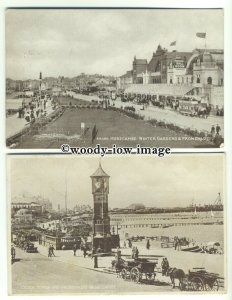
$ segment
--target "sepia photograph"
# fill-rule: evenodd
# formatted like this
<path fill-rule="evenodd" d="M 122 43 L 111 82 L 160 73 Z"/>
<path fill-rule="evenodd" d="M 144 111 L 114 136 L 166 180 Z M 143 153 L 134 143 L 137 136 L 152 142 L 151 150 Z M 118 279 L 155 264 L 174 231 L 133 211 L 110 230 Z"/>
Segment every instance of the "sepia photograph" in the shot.
<path fill-rule="evenodd" d="M 175 154 L 161 159 L 150 156 L 108 156 L 101 159 L 95 156 L 44 155 L 7 155 L 8 258 L 9 294 L 14 295 L 91 294 L 116 294 L 191 293 L 226 293 L 226 251 L 225 188 L 224 184 L 225 168 L 224 154 L 202 154 Z M 27 165 L 31 167 L 26 170 Z"/>
<path fill-rule="evenodd" d="M 6 146 L 15 149 L 60 149 L 62 144 L 68 144 L 74 147 L 99 145 L 109 147 L 116 146 L 152 146 L 178 148 L 222 148 L 224 143 L 224 9 L 115 9 L 16 9 L 11 8 L 5 10 L 6 44 Z"/>

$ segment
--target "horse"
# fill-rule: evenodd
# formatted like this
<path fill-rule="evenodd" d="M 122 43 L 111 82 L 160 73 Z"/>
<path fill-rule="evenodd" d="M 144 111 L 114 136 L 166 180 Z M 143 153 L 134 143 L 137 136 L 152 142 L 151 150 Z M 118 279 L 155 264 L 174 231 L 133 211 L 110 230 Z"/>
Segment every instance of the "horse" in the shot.
<path fill-rule="evenodd" d="M 183 270 L 181 269 L 173 268 L 169 268 L 167 271 L 167 276 L 170 276 L 170 279 L 174 289 L 175 287 L 175 279 L 178 279 L 179 281 L 179 285 L 180 287 L 186 275 L 185 274 Z"/>
<path fill-rule="evenodd" d="M 121 258 L 117 259 L 117 258 L 114 260 L 112 260 L 111 265 L 112 265 L 112 269 L 114 269 L 117 275 L 117 277 L 121 277 L 121 272 L 124 266 L 125 261 Z"/>

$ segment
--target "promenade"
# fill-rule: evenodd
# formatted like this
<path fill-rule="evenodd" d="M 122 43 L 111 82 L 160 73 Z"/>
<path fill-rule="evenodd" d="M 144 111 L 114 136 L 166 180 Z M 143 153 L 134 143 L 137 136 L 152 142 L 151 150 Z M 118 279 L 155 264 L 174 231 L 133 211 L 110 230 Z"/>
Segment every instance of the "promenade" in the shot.
<path fill-rule="evenodd" d="M 192 117 L 183 115 L 177 112 L 167 108 L 163 109 L 150 105 L 141 111 L 142 105 L 135 104 L 131 102 L 122 102 L 120 98 L 118 98 L 114 101 L 110 99 L 110 105 L 115 105 L 115 107 L 119 108 L 127 106 L 132 106 L 135 108 L 135 112 L 140 115 L 145 117 L 145 120 L 155 119 L 158 121 L 163 121 L 167 123 L 172 123 L 182 128 L 191 128 L 191 129 L 210 133 L 212 125 L 216 126 L 218 124 L 221 128 L 221 133 L 224 137 L 224 118 L 222 117 L 210 115 L 207 119 L 196 117 Z M 92 96 L 80 94 L 75 94 L 73 100 L 78 99 L 91 102 L 92 100 L 96 100 L 101 101 L 101 100 L 97 95 Z"/>
<path fill-rule="evenodd" d="M 55 251 L 57 257 L 48 257 L 39 253 L 27 253 L 16 247 L 16 258 L 11 267 L 11 277 L 12 281 L 9 287 L 10 294 L 17 295 L 35 295 L 88 294 L 96 294 L 107 295 L 111 294 L 115 295 L 120 294 L 152 294 L 161 292 L 166 293 L 180 292 L 178 288 L 173 289 L 171 285 L 166 283 L 161 284 L 156 281 L 151 284 L 144 283 L 140 284 L 118 278 L 113 274 L 101 271 L 101 268 L 95 269 L 99 272 L 94 272 L 93 269 L 88 269 L 88 262 L 92 262 L 91 258 L 73 257 L 70 251 L 70 261 L 61 260 L 58 256 L 59 252 Z M 80 262 L 82 260 L 84 261 L 87 267 L 83 267 L 73 263 L 75 260 Z M 68 256 L 68 251 L 64 251 L 61 253 L 67 253 L 63 256 Z"/>
<path fill-rule="evenodd" d="M 116 107 L 120 108 L 128 105 L 134 107 L 136 113 L 145 117 L 145 120 L 155 119 L 158 121 L 163 121 L 166 123 L 172 123 L 182 128 L 192 128 L 190 129 L 206 132 L 210 132 L 212 125 L 216 126 L 218 124 L 221 128 L 221 134 L 224 135 L 224 118 L 222 117 L 214 116 L 210 115 L 207 119 L 196 117 L 192 117 L 183 115 L 177 112 L 167 108 L 163 109 L 150 105 L 143 110 L 141 110 L 142 106 L 137 104 L 121 102 L 118 98 L 116 101 L 114 101 Z"/>
<path fill-rule="evenodd" d="M 15 114 L 6 118 L 6 139 L 9 138 L 18 133 L 26 127 L 30 126 L 30 124 L 24 119 L 26 118 L 20 118 L 18 117 L 18 113 Z M 46 110 L 48 116 L 51 112 L 53 112 L 51 101 L 52 100 L 48 100 L 47 103 Z M 37 119 L 36 115 L 35 113 L 35 118 Z M 40 118 L 40 117 L 41 116 L 37 117 Z"/>
<path fill-rule="evenodd" d="M 134 243 L 133 245 L 137 246 L 139 251 L 139 255 L 152 256 L 156 260 L 157 264 L 157 280 L 166 282 L 170 282 L 168 278 L 164 277 L 160 274 L 162 258 L 167 256 L 170 266 L 178 268 L 183 269 L 185 273 L 194 268 L 205 268 L 209 272 L 216 273 L 223 277 L 224 277 L 224 255 L 214 254 L 215 255 L 204 253 L 193 253 L 174 250 L 174 248 L 151 248 L 148 251 L 145 246 L 141 243 Z M 111 262 L 114 258 L 113 256 L 107 257 L 98 257 L 98 269 L 94 268 L 94 260 L 90 257 L 84 258 L 82 251 L 78 250 L 75 257 L 72 250 L 56 250 L 55 253 L 56 257 L 52 258 L 60 261 L 76 265 L 85 268 L 101 272 L 112 272 L 111 267 Z M 48 256 L 48 249 L 45 247 L 37 244 L 38 250 L 43 256 Z M 132 251 L 130 248 L 121 248 L 122 255 L 131 255 Z"/>

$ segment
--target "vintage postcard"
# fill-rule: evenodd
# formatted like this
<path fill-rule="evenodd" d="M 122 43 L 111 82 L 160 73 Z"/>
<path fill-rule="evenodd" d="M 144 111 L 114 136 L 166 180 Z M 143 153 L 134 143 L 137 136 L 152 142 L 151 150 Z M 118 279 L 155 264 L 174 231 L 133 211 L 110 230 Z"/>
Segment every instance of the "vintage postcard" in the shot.
<path fill-rule="evenodd" d="M 9 290 L 12 295 L 75 294 L 111 294 L 196 293 L 226 293 L 226 249 L 225 190 L 224 183 L 225 167 L 224 154 L 214 154 L 176 154 L 162 158 L 147 156 L 107 156 L 100 161 L 96 156 L 38 155 L 8 155 L 7 160 L 9 239 Z"/>
<path fill-rule="evenodd" d="M 75 146 L 94 146 L 98 144 L 108 147 L 116 146 L 167 146 L 173 148 L 211 148 L 224 147 L 224 22 L 223 9 L 6 9 L 6 145 L 11 148 L 24 149 L 59 149 L 63 143 Z"/>

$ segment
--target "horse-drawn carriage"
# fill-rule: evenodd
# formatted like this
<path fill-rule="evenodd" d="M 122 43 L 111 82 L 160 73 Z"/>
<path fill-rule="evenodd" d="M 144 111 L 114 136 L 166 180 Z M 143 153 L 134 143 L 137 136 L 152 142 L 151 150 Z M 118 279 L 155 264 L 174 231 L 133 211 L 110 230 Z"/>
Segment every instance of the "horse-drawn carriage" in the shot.
<path fill-rule="evenodd" d="M 138 283 L 142 281 L 142 279 L 148 280 L 150 281 L 155 280 L 156 275 L 155 270 L 154 270 L 157 264 L 156 262 L 152 262 L 146 259 L 143 259 L 139 258 L 137 259 L 125 259 L 121 260 L 121 263 L 115 265 L 116 271 L 119 275 L 120 277 L 124 279 L 128 279 L 134 282 Z"/>
<path fill-rule="evenodd" d="M 213 273 L 208 272 L 204 269 L 198 269 L 196 268 L 191 271 L 180 281 L 180 285 L 179 286 L 181 290 L 203 291 L 218 291 L 219 289 L 219 282 L 224 279 L 218 276 L 220 275 Z"/>

